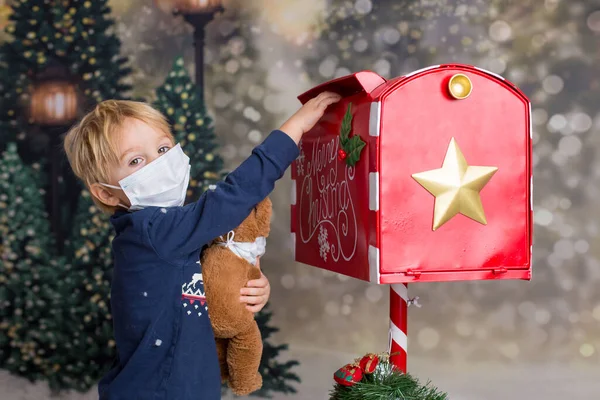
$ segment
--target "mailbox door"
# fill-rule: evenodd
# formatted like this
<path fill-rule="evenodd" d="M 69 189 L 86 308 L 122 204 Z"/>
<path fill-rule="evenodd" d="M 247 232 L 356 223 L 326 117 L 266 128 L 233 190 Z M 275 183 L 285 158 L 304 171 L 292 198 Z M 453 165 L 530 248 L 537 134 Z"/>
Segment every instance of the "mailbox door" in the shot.
<path fill-rule="evenodd" d="M 383 93 L 379 101 L 381 109 L 379 182 L 380 203 L 379 258 L 381 283 L 491 279 L 529 279 L 531 263 L 531 172 L 530 105 L 524 95 L 506 81 L 477 69 L 464 66 L 446 66 L 425 71 L 403 80 Z M 497 171 L 479 192 L 487 225 L 459 213 L 434 230 L 434 209 L 438 200 L 414 178 L 412 174 L 441 169 L 453 137 L 468 165 L 496 167 Z M 458 101 L 448 94 L 449 78 L 458 73 L 468 75 L 473 85 L 470 97 Z"/>
<path fill-rule="evenodd" d="M 369 134 L 372 98 L 369 93 L 377 87 L 386 83 L 384 79 L 371 72 L 362 72 L 320 86 L 299 97 L 303 103 L 322 91 L 331 90 L 344 94 L 343 100 L 329 108 L 323 117 L 310 132 L 305 134 L 300 144 L 301 154 L 292 167 L 293 188 L 292 192 L 291 223 L 294 252 L 296 261 L 363 280 L 370 280 L 369 250 L 376 243 L 377 227 L 376 213 L 370 208 L 369 180 L 377 164 L 377 138 Z M 366 143 L 357 162 L 352 167 L 340 155 L 340 134 L 344 117 L 348 111 L 351 116 L 349 137 L 358 136 Z"/>
<path fill-rule="evenodd" d="M 369 280 L 368 251 L 373 222 L 370 216 L 368 191 L 363 189 L 367 186 L 369 177 L 370 155 L 367 149 L 373 146 L 368 135 L 370 102 L 362 94 L 345 98 L 331 109 L 311 131 L 304 136 L 300 145 L 301 155 L 293 165 L 292 174 L 294 188 L 292 198 L 292 233 L 295 243 L 295 257 L 296 261 L 364 280 Z M 352 115 L 352 132 L 360 136 L 368 144 L 362 152 L 360 161 L 353 167 L 348 166 L 339 156 L 340 145 L 339 136 L 342 119 L 350 104 Z"/>

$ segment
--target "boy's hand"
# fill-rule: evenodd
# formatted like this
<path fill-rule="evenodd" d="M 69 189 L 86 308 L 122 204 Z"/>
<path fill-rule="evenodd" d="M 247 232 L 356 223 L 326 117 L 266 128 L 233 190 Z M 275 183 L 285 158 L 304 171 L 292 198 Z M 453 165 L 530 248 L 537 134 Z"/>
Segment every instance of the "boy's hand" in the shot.
<path fill-rule="evenodd" d="M 280 130 L 284 132 L 288 135 L 298 144 L 303 135 L 313 127 L 323 115 L 328 106 L 339 101 L 341 97 L 340 95 L 330 92 L 323 92 L 307 102 L 291 117 L 281 126 Z"/>
<path fill-rule="evenodd" d="M 247 304 L 246 308 L 253 313 L 259 312 L 267 303 L 270 296 L 270 285 L 268 280 L 265 275 L 261 271 L 261 278 L 249 281 L 245 287 L 241 289 L 240 294 L 241 294 L 240 301 Z M 257 260 L 257 267 L 260 268 L 259 260 Z"/>

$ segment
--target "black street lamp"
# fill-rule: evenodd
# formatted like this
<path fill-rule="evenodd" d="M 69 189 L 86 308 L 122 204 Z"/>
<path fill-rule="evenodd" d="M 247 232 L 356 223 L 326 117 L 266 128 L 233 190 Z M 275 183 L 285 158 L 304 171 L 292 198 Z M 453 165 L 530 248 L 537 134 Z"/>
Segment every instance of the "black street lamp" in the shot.
<path fill-rule="evenodd" d="M 202 100 L 204 100 L 204 55 L 205 33 L 205 28 L 212 20 L 216 14 L 223 11 L 223 0 L 172 0 L 174 13 L 183 15 L 184 18 L 194 29 L 195 65 L 196 63 L 195 78 L 196 84 L 200 92 L 199 94 Z"/>
<path fill-rule="evenodd" d="M 62 251 L 64 240 L 62 222 L 60 187 L 60 181 L 62 174 L 62 154 L 61 137 L 78 116 L 79 100 L 76 90 L 77 86 L 70 76 L 66 67 L 57 63 L 50 65 L 35 77 L 34 85 L 31 93 L 29 105 L 29 115 L 31 122 L 39 126 L 50 136 L 50 142 L 48 148 L 48 159 L 51 164 L 51 184 L 50 201 L 52 230 L 55 236 L 58 249 Z"/>

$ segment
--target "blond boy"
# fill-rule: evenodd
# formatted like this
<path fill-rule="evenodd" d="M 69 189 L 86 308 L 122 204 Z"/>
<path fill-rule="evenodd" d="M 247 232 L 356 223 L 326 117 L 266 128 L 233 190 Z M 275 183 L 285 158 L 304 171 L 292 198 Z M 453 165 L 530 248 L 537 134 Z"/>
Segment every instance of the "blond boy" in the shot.
<path fill-rule="evenodd" d="M 226 233 L 241 223 L 253 207 L 272 191 L 275 183 L 298 155 L 297 145 L 303 134 L 317 122 L 329 105 L 338 101 L 340 96 L 330 93 L 323 93 L 307 103 L 278 130 L 272 132 L 235 171 L 193 203 L 183 206 L 190 177 L 189 159 L 175 143 L 164 116 L 145 103 L 112 100 L 101 103 L 68 132 L 64 145 L 69 161 L 75 173 L 90 191 L 96 204 L 105 211 L 112 214 L 111 222 L 117 232 L 113 242 L 114 270 L 111 291 L 111 303 L 118 357 L 115 365 L 99 383 L 100 400 L 211 400 L 220 398 L 220 376 L 215 343 L 208 315 L 209 305 L 202 301 L 204 291 L 199 262 L 200 252 L 211 240 Z M 260 279 L 250 282 L 242 291 L 240 300 L 253 312 L 259 311 L 267 302 L 271 290 L 264 274 Z M 183 301 L 186 293 L 199 301 Z"/>

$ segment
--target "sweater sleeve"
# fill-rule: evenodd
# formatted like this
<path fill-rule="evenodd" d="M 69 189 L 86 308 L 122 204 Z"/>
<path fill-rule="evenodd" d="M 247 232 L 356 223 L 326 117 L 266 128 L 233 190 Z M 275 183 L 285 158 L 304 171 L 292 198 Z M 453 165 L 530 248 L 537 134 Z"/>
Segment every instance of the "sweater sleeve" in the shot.
<path fill-rule="evenodd" d="M 148 235 L 152 245 L 160 256 L 166 259 L 173 257 L 185 257 L 199 250 L 205 245 L 215 238 L 235 228 L 247 217 L 255 206 L 272 192 L 276 181 L 281 178 L 286 170 L 299 154 L 298 146 L 288 135 L 281 131 L 273 131 L 261 145 L 257 146 L 246 160 L 223 181 L 217 184 L 215 189 L 206 191 L 197 201 L 183 207 L 159 209 L 152 215 L 148 224 Z"/>

